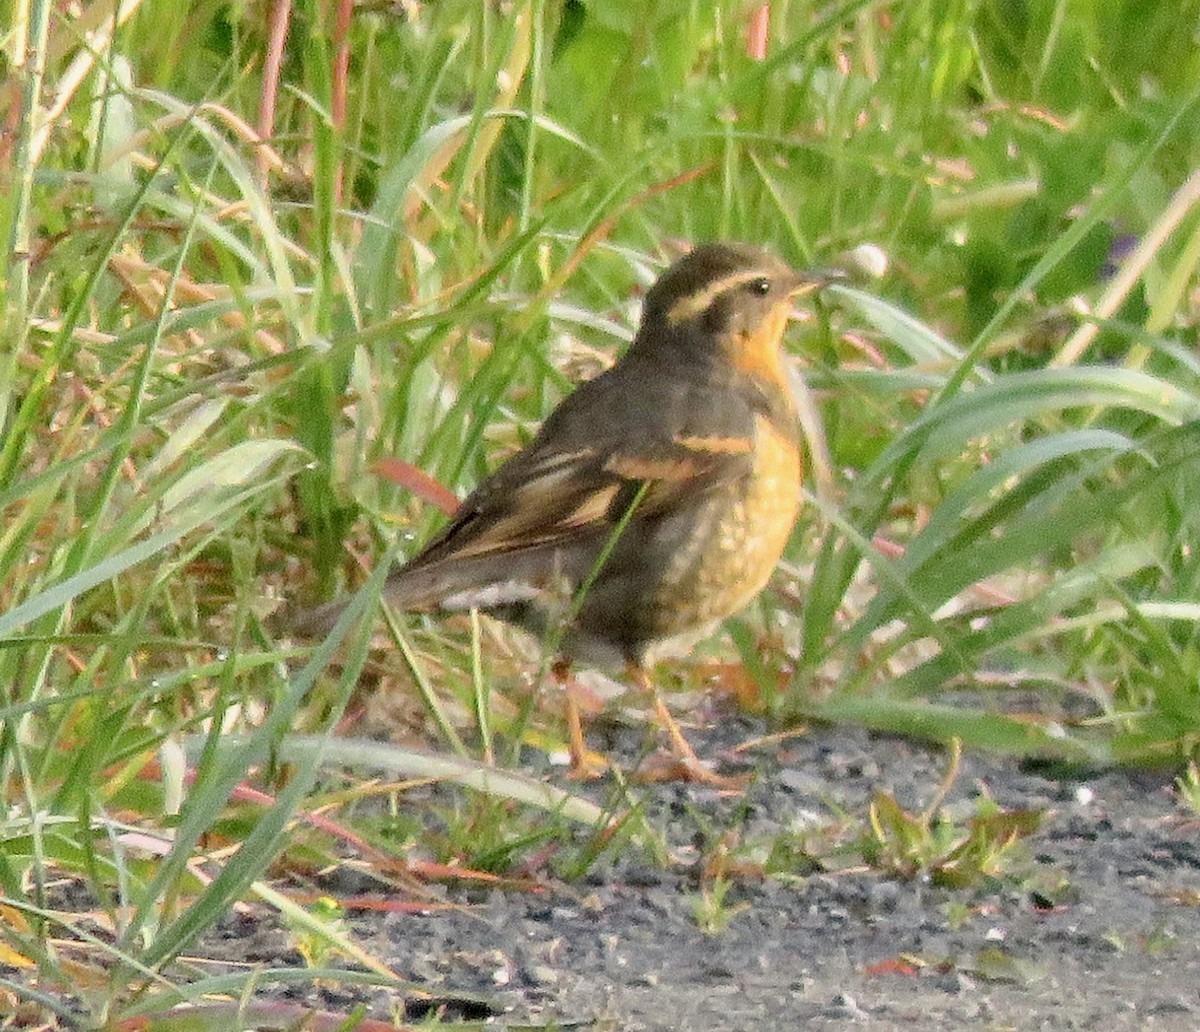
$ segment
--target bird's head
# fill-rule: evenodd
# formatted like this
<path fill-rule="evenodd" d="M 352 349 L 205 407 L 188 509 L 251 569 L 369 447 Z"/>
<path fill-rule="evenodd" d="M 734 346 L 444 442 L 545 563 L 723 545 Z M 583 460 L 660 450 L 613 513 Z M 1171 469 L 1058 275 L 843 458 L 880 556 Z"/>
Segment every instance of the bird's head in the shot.
<path fill-rule="evenodd" d="M 780 343 L 796 298 L 826 284 L 830 275 L 798 272 L 767 251 L 747 245 L 730 243 L 702 244 L 673 264 L 657 281 L 647 295 L 635 347 L 660 353 L 680 352 L 698 360 L 714 358 L 729 361 L 736 369 L 777 377 L 781 368 Z"/>

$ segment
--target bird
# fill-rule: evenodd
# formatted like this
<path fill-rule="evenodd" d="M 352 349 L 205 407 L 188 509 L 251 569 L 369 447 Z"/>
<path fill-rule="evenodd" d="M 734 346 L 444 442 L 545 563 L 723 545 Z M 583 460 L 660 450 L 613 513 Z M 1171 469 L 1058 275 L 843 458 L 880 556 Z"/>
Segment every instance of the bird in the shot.
<path fill-rule="evenodd" d="M 572 774 L 593 775 L 579 713 L 568 683 L 572 663 L 625 668 L 632 682 L 648 694 L 682 778 L 727 788 L 735 782 L 707 768 L 691 747 L 650 675 L 659 658 L 687 650 L 748 604 L 764 588 L 786 546 L 799 510 L 803 468 L 798 416 L 783 349 L 784 333 L 798 299 L 829 283 L 831 273 L 797 271 L 764 248 L 722 240 L 698 245 L 667 268 L 647 292 L 638 331 L 628 349 L 610 368 L 579 386 L 558 404 L 529 443 L 482 480 L 438 534 L 387 578 L 381 594 L 396 611 L 480 610 L 530 631 L 554 650 L 553 676 L 569 688 L 566 695 Z M 345 599 L 314 608 L 291 622 L 298 634 L 326 633 L 346 604 Z"/>

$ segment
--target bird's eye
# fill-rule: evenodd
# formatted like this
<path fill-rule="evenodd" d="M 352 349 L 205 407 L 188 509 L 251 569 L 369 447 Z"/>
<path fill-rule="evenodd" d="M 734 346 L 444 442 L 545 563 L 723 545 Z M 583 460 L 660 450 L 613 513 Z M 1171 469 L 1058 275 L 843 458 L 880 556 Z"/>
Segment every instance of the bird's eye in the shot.
<path fill-rule="evenodd" d="M 769 279 L 765 277 L 760 277 L 749 282 L 748 287 L 750 292 L 759 296 L 765 296 L 770 293 L 771 288 L 771 284 Z"/>

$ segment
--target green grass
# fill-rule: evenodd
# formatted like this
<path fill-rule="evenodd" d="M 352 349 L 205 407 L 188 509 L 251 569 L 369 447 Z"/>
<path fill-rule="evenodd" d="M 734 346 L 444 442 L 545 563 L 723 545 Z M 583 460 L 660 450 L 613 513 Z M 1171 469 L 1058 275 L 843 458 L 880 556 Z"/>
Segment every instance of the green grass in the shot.
<path fill-rule="evenodd" d="M 363 583 L 365 566 L 409 553 L 441 519 L 427 499 L 372 472 L 378 460 L 397 457 L 460 494 L 521 443 L 571 385 L 617 353 L 634 329 L 636 295 L 685 242 L 721 236 L 765 243 L 796 264 L 825 263 L 869 240 L 890 257 L 882 281 L 832 290 L 793 342 L 820 418 L 811 450 L 831 471 L 809 481 L 807 505 L 776 587 L 706 650 L 740 658 L 773 720 L 819 717 L 1013 753 L 1088 762 L 1187 764 L 1200 728 L 1200 477 L 1200 366 L 1195 357 L 1200 55 L 1178 25 L 1195 23 L 1198 4 L 841 1 L 821 6 L 774 2 L 767 60 L 745 55 L 743 3 L 653 2 L 355 5 L 342 75 L 333 5 L 297 3 L 283 50 L 268 144 L 256 146 L 273 42 L 261 6 L 92 3 L 71 19 L 37 0 L 9 4 L 4 161 L 12 187 L 0 196 L 4 298 L 0 386 L 0 777 L 7 817 L 0 827 L 0 945 L 36 965 L 46 1008 L 68 996 L 97 1023 L 254 986 L 186 976 L 172 962 L 269 873 L 283 848 L 336 859 L 339 835 L 296 816 L 335 793 L 337 822 L 395 849 L 368 796 L 399 810 L 413 777 L 453 778 L 465 794 L 436 839 L 437 855 L 501 872 L 559 842 L 558 871 L 580 871 L 607 849 L 660 848 L 619 785 L 605 814 L 481 762 L 563 745 L 562 721 L 522 681 L 538 664 L 487 625 L 412 621 L 391 631 L 399 648 L 371 651 L 364 623 L 379 577 L 331 639 L 310 650 L 279 640 L 269 621 L 286 600 L 311 602 Z M 333 735 L 367 669 L 382 694 L 431 730 L 441 754 L 425 762 L 396 747 L 366 758 Z M 98 939 L 59 909 L 58 878 L 82 880 L 112 929 Z M 85 991 L 60 940 L 88 941 Z M 1017 707 L 1030 689 L 1046 699 L 1044 712 Z M 273 805 L 240 797 L 255 784 Z"/>

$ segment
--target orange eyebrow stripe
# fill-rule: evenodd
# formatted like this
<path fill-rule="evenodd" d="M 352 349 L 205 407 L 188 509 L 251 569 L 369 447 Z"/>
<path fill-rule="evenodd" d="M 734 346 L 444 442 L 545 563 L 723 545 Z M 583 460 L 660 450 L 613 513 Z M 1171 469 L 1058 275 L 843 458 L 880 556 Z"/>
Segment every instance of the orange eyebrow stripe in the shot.
<path fill-rule="evenodd" d="M 674 442 L 689 450 L 714 454 L 747 454 L 753 449 L 753 442 L 749 438 L 742 436 L 729 437 L 725 436 L 678 435 L 673 438 Z"/>
<path fill-rule="evenodd" d="M 692 318 L 705 311 L 721 294 L 758 278 L 769 276 L 769 270 L 751 269 L 733 273 L 703 286 L 702 288 L 678 300 L 666 313 L 667 324 L 674 325 Z"/>

